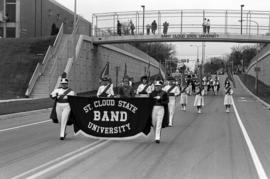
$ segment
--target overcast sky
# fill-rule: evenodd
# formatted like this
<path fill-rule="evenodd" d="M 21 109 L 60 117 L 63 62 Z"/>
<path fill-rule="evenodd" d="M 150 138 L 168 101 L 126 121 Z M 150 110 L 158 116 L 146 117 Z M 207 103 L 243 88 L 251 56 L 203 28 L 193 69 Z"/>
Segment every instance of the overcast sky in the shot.
<path fill-rule="evenodd" d="M 145 10 L 159 10 L 182 9 L 219 9 L 240 10 L 240 5 L 244 3 L 244 10 L 257 10 L 270 11 L 270 0 L 77 0 L 77 12 L 86 19 L 90 21 L 92 20 L 92 13 L 116 12 L 123 11 L 133 11 L 142 10 L 141 5 L 145 5 Z M 209 57 L 215 55 L 222 55 L 230 52 L 231 47 L 239 44 L 233 43 L 206 43 L 206 56 Z M 192 56 L 195 57 L 196 55 L 196 47 L 190 47 L 191 44 L 200 45 L 202 43 L 176 43 L 177 51 L 177 56 L 182 57 Z M 74 9 L 74 0 L 57 0 L 57 1 L 70 9 Z M 201 56 L 201 49 L 200 54 Z"/>

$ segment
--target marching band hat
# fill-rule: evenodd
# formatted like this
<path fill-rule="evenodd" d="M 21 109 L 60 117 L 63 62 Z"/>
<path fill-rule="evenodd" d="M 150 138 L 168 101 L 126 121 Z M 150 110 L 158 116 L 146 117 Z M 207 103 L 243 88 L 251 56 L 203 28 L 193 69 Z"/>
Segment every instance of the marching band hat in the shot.
<path fill-rule="evenodd" d="M 62 78 L 60 82 L 62 84 L 68 84 L 68 79 L 66 78 Z"/>
<path fill-rule="evenodd" d="M 147 76 L 142 76 L 141 79 L 142 82 L 144 79 L 147 80 Z"/>
<path fill-rule="evenodd" d="M 124 79 L 128 79 L 129 81 L 130 77 L 126 75 L 123 77 L 123 81 Z"/>
<path fill-rule="evenodd" d="M 156 86 L 162 86 L 162 82 L 161 81 L 157 81 L 153 84 Z"/>

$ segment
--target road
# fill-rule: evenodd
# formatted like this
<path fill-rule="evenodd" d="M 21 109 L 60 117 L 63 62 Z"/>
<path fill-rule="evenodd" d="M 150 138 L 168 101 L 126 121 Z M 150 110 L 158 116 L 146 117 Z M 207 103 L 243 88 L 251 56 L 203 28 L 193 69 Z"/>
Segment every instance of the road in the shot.
<path fill-rule="evenodd" d="M 74 136 L 70 127 L 68 129 L 68 135 L 65 141 L 59 141 L 59 126 L 48 121 L 50 110 L 46 110 L 7 116 L 0 116 L 0 178 L 84 178 L 189 178 L 238 178 L 248 179 L 253 178 L 259 178 L 259 173 L 256 169 L 257 164 L 253 160 L 250 150 L 239 124 L 234 110 L 226 114 L 223 104 L 223 89 L 218 96 L 209 95 L 205 97 L 205 106 L 202 114 L 197 114 L 193 104 L 194 97 L 190 95 L 188 107 L 186 112 L 180 110 L 178 104 L 174 119 L 174 126 L 163 130 L 160 144 L 154 143 L 154 137 L 152 132 L 146 137 L 142 136 L 132 140 L 112 141 L 92 139 L 81 136 Z M 270 125 L 270 111 L 265 108 L 246 92 L 237 81 L 237 87 L 234 91 L 234 102 L 242 122 L 254 147 L 266 175 L 270 177 L 270 135 L 269 131 Z"/>

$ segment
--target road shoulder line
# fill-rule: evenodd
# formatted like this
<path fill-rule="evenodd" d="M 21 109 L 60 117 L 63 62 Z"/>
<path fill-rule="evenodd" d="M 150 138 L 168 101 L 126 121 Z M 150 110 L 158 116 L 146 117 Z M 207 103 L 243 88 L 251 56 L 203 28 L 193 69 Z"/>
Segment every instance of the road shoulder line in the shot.
<path fill-rule="evenodd" d="M 258 175 L 260 179 L 268 179 L 268 178 L 263 167 L 256 151 L 248 134 L 240 117 L 237 109 L 235 105 L 234 99 L 232 97 L 232 103 L 235 113 L 237 120 L 242 132 L 246 142 L 252 159 L 256 169 Z"/>

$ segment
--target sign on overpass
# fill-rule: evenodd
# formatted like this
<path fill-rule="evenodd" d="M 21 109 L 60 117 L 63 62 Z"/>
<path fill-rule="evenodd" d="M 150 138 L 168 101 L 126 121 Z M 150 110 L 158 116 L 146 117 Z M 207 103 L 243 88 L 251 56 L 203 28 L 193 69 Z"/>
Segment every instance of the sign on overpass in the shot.
<path fill-rule="evenodd" d="M 270 35 L 252 35 L 230 34 L 218 34 L 214 33 L 210 34 L 192 33 L 185 33 L 183 34 L 179 34 L 157 35 L 138 35 L 116 36 L 107 36 L 93 37 L 93 44 L 107 44 L 120 43 L 141 42 L 227 42 L 248 43 L 270 43 Z"/>

